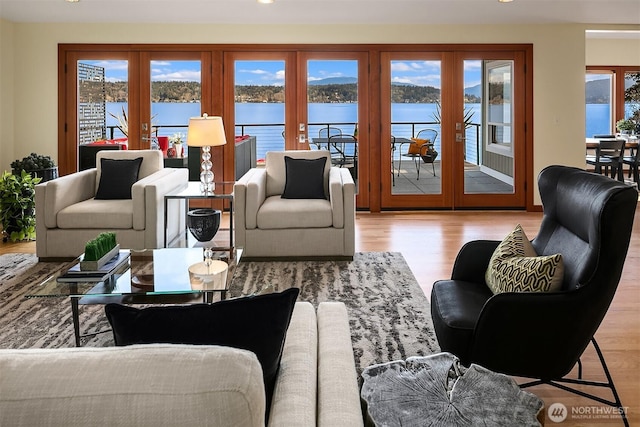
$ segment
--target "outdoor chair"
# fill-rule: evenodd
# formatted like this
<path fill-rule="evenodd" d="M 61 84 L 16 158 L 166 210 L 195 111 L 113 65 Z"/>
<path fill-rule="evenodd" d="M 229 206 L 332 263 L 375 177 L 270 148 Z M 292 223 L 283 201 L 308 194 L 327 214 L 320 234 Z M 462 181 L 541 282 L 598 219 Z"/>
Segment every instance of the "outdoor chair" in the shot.
<path fill-rule="evenodd" d="M 429 159 L 428 152 L 435 147 L 435 142 L 439 133 L 433 129 L 424 129 L 419 131 L 415 138 L 409 143 L 407 152 L 401 154 L 399 162 L 398 175 L 399 177 L 402 161 L 402 157 L 407 157 L 413 159 L 417 174 L 417 180 L 419 180 L 421 161 L 427 162 L 431 163 L 433 171 L 434 178 L 436 175 L 434 162 L 435 158 Z M 402 143 L 401 143 L 399 148 L 402 153 Z"/>
<path fill-rule="evenodd" d="M 599 174 L 609 175 L 613 178 L 623 182 L 622 162 L 622 158 L 624 154 L 626 140 L 620 139 L 600 139 L 596 148 L 595 155 L 586 155 L 586 163 L 594 166 L 594 171 Z"/>
<path fill-rule="evenodd" d="M 352 174 L 355 181 L 357 174 L 357 139 L 352 135 L 346 135 L 342 134 L 340 135 L 334 135 L 329 137 L 329 150 L 331 154 L 331 159 L 332 165 L 342 168 L 348 168 Z"/>
<path fill-rule="evenodd" d="M 496 249 L 503 244 L 497 241 L 480 240 L 469 242 L 462 247 L 454 263 L 451 279 L 434 282 L 431 295 L 431 312 L 437 338 L 442 350 L 457 355 L 466 366 L 473 363 L 504 374 L 536 379 L 520 387 L 547 384 L 618 408 L 626 423 L 624 411 L 602 353 L 594 337 L 614 297 L 622 272 L 629 245 L 638 198 L 638 192 L 631 187 L 606 177 L 579 169 L 563 166 L 549 166 L 541 172 L 538 180 L 544 211 L 538 235 L 530 243 L 539 257 L 561 254 L 564 267 L 559 290 L 550 292 L 518 291 L 492 292 L 485 277 L 493 275 L 490 263 Z M 590 342 L 593 346 L 606 376 L 607 382 L 583 380 L 580 358 Z M 572 388 L 573 384 L 610 388 L 614 400 L 609 400 Z M 522 287 L 539 285 L 541 275 L 523 274 L 516 279 L 511 275 L 513 282 Z M 564 377 L 577 365 L 577 379 Z M 531 261 L 526 256 L 512 262 Z"/>

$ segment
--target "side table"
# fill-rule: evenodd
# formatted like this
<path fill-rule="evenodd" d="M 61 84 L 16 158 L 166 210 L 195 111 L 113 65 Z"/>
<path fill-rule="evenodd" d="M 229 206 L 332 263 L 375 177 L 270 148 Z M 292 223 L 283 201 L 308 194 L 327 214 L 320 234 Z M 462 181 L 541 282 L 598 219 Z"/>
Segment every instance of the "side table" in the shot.
<path fill-rule="evenodd" d="M 185 200 L 185 220 L 189 207 L 189 200 L 195 199 L 224 200 L 228 200 L 230 205 L 229 234 L 229 247 L 214 247 L 213 249 L 217 251 L 229 251 L 229 259 L 233 259 L 235 255 L 234 235 L 233 231 L 234 213 L 233 203 L 234 199 L 233 187 L 236 182 L 215 182 L 214 193 L 202 193 L 200 190 L 200 182 L 190 181 L 186 188 L 175 192 L 171 192 L 165 195 L 164 200 L 164 227 L 165 231 L 164 240 L 164 247 L 169 247 L 169 242 L 167 242 L 168 200 Z M 189 231 L 185 225 L 185 240 L 188 240 Z"/>
<path fill-rule="evenodd" d="M 457 357 L 449 353 L 440 353 L 430 356 L 409 358 L 405 361 L 396 361 L 370 366 L 362 372 L 363 381 L 361 397 L 366 407 L 365 425 L 370 425 L 390 427 L 395 426 L 475 426 L 479 425 L 502 426 L 541 426 L 544 422 L 544 402 L 536 396 L 520 389 L 516 382 L 510 377 L 473 364 L 468 369 L 461 366 Z"/>

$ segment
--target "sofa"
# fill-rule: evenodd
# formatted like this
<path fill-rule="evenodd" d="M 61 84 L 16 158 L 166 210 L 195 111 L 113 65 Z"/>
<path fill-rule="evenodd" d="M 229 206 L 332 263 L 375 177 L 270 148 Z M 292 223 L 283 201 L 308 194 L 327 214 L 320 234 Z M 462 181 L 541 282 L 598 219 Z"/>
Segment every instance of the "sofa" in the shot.
<path fill-rule="evenodd" d="M 36 253 L 40 260 L 50 260 L 60 258 L 73 258 L 83 253 L 85 243 L 105 231 L 114 231 L 121 248 L 134 249 L 148 249 L 164 247 L 164 194 L 188 186 L 188 169 L 164 168 L 162 152 L 158 150 L 99 151 L 96 156 L 96 167 L 61 177 L 36 185 Z M 168 240 L 175 238 L 185 227 L 184 201 L 174 200 L 168 207 Z M 137 174 L 127 184 L 124 176 L 117 168 L 119 164 L 111 162 L 109 171 L 102 171 L 102 160 L 132 161 L 142 157 Z M 108 194 L 112 191 L 117 192 L 125 188 L 131 191 L 126 195 Z M 107 189 L 106 198 L 98 199 L 98 191 Z"/>
<path fill-rule="evenodd" d="M 172 344 L 151 344 L 122 347 L 0 350 L 0 425 L 5 426 L 164 426 L 296 426 L 357 427 L 363 424 L 349 325 L 345 305 L 340 302 L 322 302 L 316 309 L 308 302 L 296 302 L 287 333 L 267 423 L 265 423 L 265 393 L 260 363 L 252 352 L 227 347 Z"/>
<path fill-rule="evenodd" d="M 317 258 L 352 259 L 355 251 L 355 183 L 347 168 L 331 167 L 331 156 L 329 151 L 290 150 L 277 152 L 267 152 L 264 167 L 250 169 L 234 186 L 236 246 L 243 249 L 243 258 Z M 310 167 L 303 166 L 296 170 L 290 167 L 287 158 L 310 163 Z M 319 193 L 303 194 L 317 182 L 319 186 Z M 326 159 L 318 174 L 313 161 Z M 296 190 L 291 197 L 287 193 L 291 186 Z"/>

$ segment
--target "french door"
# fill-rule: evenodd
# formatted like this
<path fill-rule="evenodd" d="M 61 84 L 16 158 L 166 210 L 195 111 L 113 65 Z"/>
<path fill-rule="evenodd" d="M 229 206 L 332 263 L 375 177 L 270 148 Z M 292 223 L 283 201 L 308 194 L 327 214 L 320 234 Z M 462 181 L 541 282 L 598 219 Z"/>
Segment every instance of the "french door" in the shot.
<path fill-rule="evenodd" d="M 527 113 L 525 66 L 525 52 L 511 50 L 471 51 L 454 51 L 400 52 L 384 52 L 381 56 L 381 152 L 382 208 L 442 208 L 446 209 L 488 207 L 524 208 L 527 141 L 529 137 L 526 133 Z"/>
<path fill-rule="evenodd" d="M 88 141 L 128 139 L 129 149 L 150 148 L 157 137 L 169 138 L 186 132 L 189 117 L 206 113 L 223 117 L 229 143 L 212 151 L 216 180 L 234 180 L 235 152 L 233 138 L 256 136 L 258 166 L 266 150 L 336 148 L 322 141 L 322 132 L 346 136 L 334 156 L 344 156 L 335 164 L 349 169 L 357 184 L 357 208 L 371 210 L 424 208 L 447 209 L 494 207 L 499 208 L 525 208 L 532 200 L 533 185 L 527 185 L 527 178 L 532 179 L 532 79 L 524 70 L 532 65 L 532 45 L 271 45 L 267 47 L 242 45 L 62 45 L 59 50 L 59 131 L 58 162 L 61 175 L 78 170 L 78 146 Z M 127 135 L 123 135 L 118 116 L 127 116 Z M 171 116 L 165 116 L 165 109 L 172 109 Z"/>

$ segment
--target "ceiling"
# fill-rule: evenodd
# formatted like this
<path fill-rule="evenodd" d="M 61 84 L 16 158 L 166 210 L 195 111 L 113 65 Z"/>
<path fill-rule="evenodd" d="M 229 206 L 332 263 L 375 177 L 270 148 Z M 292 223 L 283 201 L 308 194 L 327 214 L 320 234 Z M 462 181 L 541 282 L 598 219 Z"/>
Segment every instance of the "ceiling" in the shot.
<path fill-rule="evenodd" d="M 0 0 L 0 17 L 13 22 L 92 23 L 168 23 L 293 24 L 474 24 L 531 24 L 550 23 L 617 24 L 640 24 L 640 0 L 515 0 L 511 3 L 500 3 L 496 0 L 277 0 L 271 5 L 258 4 L 255 0 L 81 0 L 77 3 L 69 3 L 64 0 Z"/>

